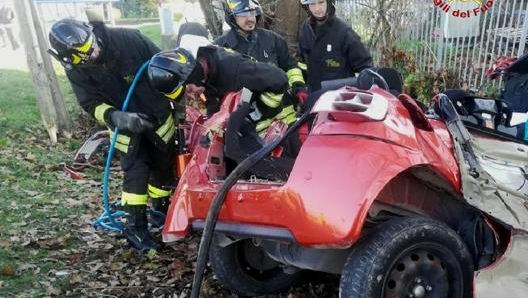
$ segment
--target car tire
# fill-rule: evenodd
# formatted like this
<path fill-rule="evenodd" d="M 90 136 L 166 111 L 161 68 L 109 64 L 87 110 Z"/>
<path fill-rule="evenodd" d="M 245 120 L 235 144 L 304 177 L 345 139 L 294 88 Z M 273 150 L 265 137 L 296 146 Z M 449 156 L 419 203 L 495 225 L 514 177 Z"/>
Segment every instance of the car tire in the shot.
<path fill-rule="evenodd" d="M 210 251 L 210 262 L 212 270 L 221 283 L 232 292 L 240 296 L 256 296 L 281 293 L 286 292 L 300 280 L 302 271 L 296 271 L 291 274 L 284 271 L 285 266 L 275 261 L 268 256 L 261 247 L 255 245 L 251 239 L 245 239 L 223 247 L 213 244 Z"/>
<path fill-rule="evenodd" d="M 352 251 L 344 266 L 340 282 L 339 298 L 432 297 L 464 298 L 472 297 L 473 271 L 473 265 L 472 258 L 465 244 L 455 232 L 443 223 L 427 218 L 396 218 L 380 224 L 361 240 Z"/>

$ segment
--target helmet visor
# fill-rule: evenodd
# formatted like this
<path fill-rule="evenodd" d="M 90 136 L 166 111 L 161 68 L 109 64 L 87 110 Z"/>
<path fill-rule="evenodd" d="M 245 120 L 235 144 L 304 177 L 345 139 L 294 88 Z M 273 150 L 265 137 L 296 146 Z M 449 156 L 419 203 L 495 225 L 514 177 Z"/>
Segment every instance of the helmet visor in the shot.
<path fill-rule="evenodd" d="M 156 66 L 150 65 L 148 69 L 148 76 L 151 83 L 154 88 L 155 89 L 173 101 L 178 100 L 183 94 L 185 90 L 185 82 L 180 80 L 177 76 L 163 68 Z"/>
<path fill-rule="evenodd" d="M 258 1 L 254 0 L 228 0 L 224 3 L 226 4 L 227 13 L 236 16 L 245 16 L 243 17 L 252 16 L 257 16 L 262 14 L 262 9 Z"/>
<path fill-rule="evenodd" d="M 260 13 L 258 10 L 254 9 L 252 10 L 248 10 L 234 13 L 235 16 L 238 17 L 249 17 L 253 16 L 255 17 L 261 14 Z"/>
<path fill-rule="evenodd" d="M 186 87 L 184 83 L 182 82 L 175 88 L 171 92 L 167 93 L 162 93 L 171 100 L 174 101 L 178 100 L 182 95 Z"/>
<path fill-rule="evenodd" d="M 98 48 L 97 42 L 92 33 L 89 37 L 86 41 L 86 42 L 81 45 L 76 47 L 72 47 L 72 63 L 77 65 L 78 64 L 82 64 L 87 62 L 90 58 L 95 49 Z"/>
<path fill-rule="evenodd" d="M 301 5 L 306 5 L 320 3 L 327 1 L 325 0 L 301 0 Z"/>

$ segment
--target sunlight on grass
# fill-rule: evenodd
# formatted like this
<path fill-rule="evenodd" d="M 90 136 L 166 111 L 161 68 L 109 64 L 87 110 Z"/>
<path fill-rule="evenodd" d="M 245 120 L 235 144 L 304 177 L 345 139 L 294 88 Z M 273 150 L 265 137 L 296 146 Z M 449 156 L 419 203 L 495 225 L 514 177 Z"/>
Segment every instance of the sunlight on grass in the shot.
<path fill-rule="evenodd" d="M 0 94 L 0 130 L 1 136 L 4 129 L 11 129 L 19 131 L 34 125 L 41 125 L 41 121 L 36 92 L 31 78 L 30 73 L 17 70 L 10 70 L 0 69 L 0 90 L 3 90 Z M 70 85 L 65 76 L 58 76 L 59 85 L 64 96 L 70 113 L 78 114 L 81 110 L 77 107 Z"/>
<path fill-rule="evenodd" d="M 51 144 L 48 135 L 43 127 L 34 85 L 30 73 L 26 71 L 0 69 L 0 150 L 0 188 L 3 194 L 0 204 L 1 213 L 0 220 L 0 270 L 5 269 L 5 272 L 0 272 L 0 297 L 38 297 L 49 296 L 50 288 L 63 289 L 71 287 L 66 280 L 55 277 L 54 273 L 70 261 L 68 254 L 70 250 L 77 254 L 85 248 L 79 246 L 79 227 L 88 228 L 92 220 L 96 219 L 99 214 L 87 214 L 89 206 L 93 212 L 101 201 L 101 187 L 102 173 L 101 168 L 90 168 L 82 173 L 90 179 L 82 180 L 74 180 L 64 172 L 63 165 L 72 161 L 73 156 L 84 140 L 80 139 L 60 137 L 58 144 Z M 70 115 L 75 123 L 81 112 L 62 67 L 58 62 L 52 61 Z M 161 41 L 159 24 L 140 27 L 141 31 L 159 46 Z M 121 179 L 112 176 L 109 187 L 111 196 L 117 196 Z"/>
<path fill-rule="evenodd" d="M 67 139 L 60 139 L 59 144 L 53 145 L 49 142 L 48 136 L 43 128 L 34 86 L 29 72 L 0 69 L 0 87 L 2 91 L 0 98 L 0 188 L 4 195 L 0 201 L 0 209 L 3 213 L 0 217 L 0 271 L 3 267 L 6 271 L 0 274 L 0 297 L 15 297 L 15 293 L 24 293 L 23 297 L 41 297 L 46 291 L 39 282 L 46 279 L 47 273 L 59 264 L 41 260 L 47 258 L 50 251 L 71 245 L 71 241 L 66 238 L 57 243 L 53 242 L 71 232 L 70 222 L 75 222 L 86 210 L 82 195 L 98 192 L 98 188 L 92 190 L 92 185 L 78 185 L 76 181 L 67 177 L 62 170 L 62 164 L 71 160 L 74 151 L 83 140 Z M 71 115 L 74 119 L 79 110 L 66 77 L 59 69 L 59 83 L 65 97 Z M 39 264 L 27 269 L 28 264 Z M 52 240 L 48 234 L 54 235 Z"/>
<path fill-rule="evenodd" d="M 138 29 L 159 47 L 161 47 L 161 28 L 159 24 L 152 24 L 148 25 L 140 26 Z"/>
<path fill-rule="evenodd" d="M 0 97 L 0 133 L 4 129 L 9 128 L 13 129 L 22 128 L 28 124 L 34 124 L 36 120 L 40 121 L 40 116 L 38 109 L 35 92 L 29 73 L 15 70 L 0 70 L 0 90 L 2 90 Z"/>

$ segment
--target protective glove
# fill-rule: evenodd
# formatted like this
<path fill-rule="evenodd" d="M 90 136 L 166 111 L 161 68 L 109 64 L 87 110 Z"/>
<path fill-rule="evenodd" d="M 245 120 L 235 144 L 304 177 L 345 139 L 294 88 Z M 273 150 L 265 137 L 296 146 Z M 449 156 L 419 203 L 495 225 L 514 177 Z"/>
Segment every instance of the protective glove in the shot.
<path fill-rule="evenodd" d="M 303 106 L 308 96 L 308 93 L 306 88 L 304 84 L 299 83 L 295 83 L 293 87 L 292 85 L 292 92 L 293 94 L 296 98 L 298 102 L 298 105 Z"/>
<path fill-rule="evenodd" d="M 308 96 L 306 89 L 304 90 L 298 91 L 296 94 L 297 100 L 298 98 L 299 105 L 304 105 L 306 100 Z"/>
<path fill-rule="evenodd" d="M 112 125 L 120 130 L 126 131 L 134 133 L 141 133 L 154 127 L 154 125 L 149 121 L 149 117 L 147 115 L 140 113 L 136 113 L 122 112 L 117 110 L 110 113 L 110 118 Z"/>

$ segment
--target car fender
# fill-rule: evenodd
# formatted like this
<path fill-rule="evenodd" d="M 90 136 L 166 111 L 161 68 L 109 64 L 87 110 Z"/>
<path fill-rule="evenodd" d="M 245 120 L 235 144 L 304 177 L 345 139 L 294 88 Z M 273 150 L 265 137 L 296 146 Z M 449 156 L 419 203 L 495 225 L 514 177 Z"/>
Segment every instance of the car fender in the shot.
<path fill-rule="evenodd" d="M 345 247 L 349 246 L 359 238 L 368 210 L 381 191 L 394 177 L 412 167 L 419 166 L 427 166 L 438 172 L 445 172 L 452 176 L 447 178 L 454 186 L 459 182 L 456 178 L 457 173 L 446 169 L 441 169 L 440 163 L 435 164 L 420 151 L 380 139 L 346 136 L 319 135 L 308 138 L 302 148 L 289 180 L 284 186 L 282 191 L 283 195 L 276 198 L 282 200 L 284 208 L 290 208 L 288 214 L 297 218 L 291 218 L 289 227 L 298 242 L 307 245 L 323 245 L 331 243 L 338 243 Z"/>

